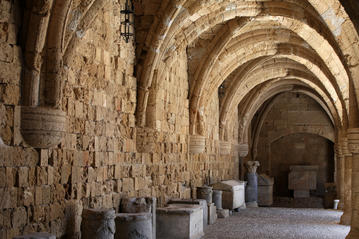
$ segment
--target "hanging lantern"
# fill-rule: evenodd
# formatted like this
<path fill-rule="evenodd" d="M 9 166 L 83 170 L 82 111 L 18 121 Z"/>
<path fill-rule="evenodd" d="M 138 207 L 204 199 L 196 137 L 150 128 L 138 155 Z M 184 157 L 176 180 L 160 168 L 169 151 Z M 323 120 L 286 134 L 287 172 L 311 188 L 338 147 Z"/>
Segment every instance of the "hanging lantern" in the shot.
<path fill-rule="evenodd" d="M 126 0 L 125 6 L 125 10 L 121 10 L 121 15 L 125 16 L 123 21 L 121 21 L 121 35 L 127 43 L 129 42 L 129 38 L 133 36 L 134 36 L 134 7 L 133 0 Z"/>

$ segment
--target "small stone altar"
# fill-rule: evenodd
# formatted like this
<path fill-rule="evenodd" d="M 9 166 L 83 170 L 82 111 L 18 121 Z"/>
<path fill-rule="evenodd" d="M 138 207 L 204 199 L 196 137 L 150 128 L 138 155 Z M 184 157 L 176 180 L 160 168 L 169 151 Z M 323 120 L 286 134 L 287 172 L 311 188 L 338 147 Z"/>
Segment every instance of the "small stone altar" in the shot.
<path fill-rule="evenodd" d="M 218 190 L 222 190 L 222 207 L 225 209 L 229 209 L 231 210 L 242 207 L 245 207 L 245 183 L 244 181 L 232 180 L 226 180 L 228 181 L 224 181 L 216 183 L 212 185 L 213 189 Z"/>
<path fill-rule="evenodd" d="M 190 204 L 199 205 L 202 207 L 203 213 L 203 227 L 205 228 L 208 224 L 208 208 L 206 200 L 202 199 L 172 199 L 166 204 Z"/>
<path fill-rule="evenodd" d="M 294 190 L 294 198 L 306 198 L 310 197 L 310 190 L 316 190 L 317 186 L 317 172 L 319 168 L 318 166 L 311 166 L 293 165 L 295 166 L 290 166 L 290 172 L 288 176 L 288 189 L 293 190 Z"/>
<path fill-rule="evenodd" d="M 157 208 L 157 239 L 181 239 L 185 238 L 192 239 L 199 239 L 204 235 L 203 230 L 203 210 L 201 205 L 183 204 L 171 204 L 167 207 L 163 208 Z"/>

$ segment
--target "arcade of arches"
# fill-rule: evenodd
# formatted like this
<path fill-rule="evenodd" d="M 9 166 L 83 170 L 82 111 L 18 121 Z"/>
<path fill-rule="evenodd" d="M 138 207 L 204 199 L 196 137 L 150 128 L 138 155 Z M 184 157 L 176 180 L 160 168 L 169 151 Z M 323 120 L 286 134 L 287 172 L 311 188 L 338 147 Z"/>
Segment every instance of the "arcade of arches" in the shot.
<path fill-rule="evenodd" d="M 259 171 L 275 177 L 275 194 L 287 195 L 286 177 L 282 173 L 295 164 L 319 165 L 318 180 L 318 194 L 324 193 L 324 183 L 335 183 L 341 207 L 344 211 L 341 222 L 352 227 L 347 238 L 359 238 L 359 58 L 359 3 L 354 0 L 135 0 L 135 35 L 127 44 L 120 34 L 122 16 L 125 0 L 0 0 L 0 238 L 8 238 L 31 231 L 49 231 L 60 237 L 66 235 L 77 236 L 80 232 L 81 213 L 83 208 L 118 208 L 120 198 L 150 196 L 157 197 L 159 205 L 163 205 L 171 198 L 195 198 L 195 187 L 224 180 L 242 178 L 244 173 L 243 164 L 246 160 L 258 160 L 261 164 Z"/>

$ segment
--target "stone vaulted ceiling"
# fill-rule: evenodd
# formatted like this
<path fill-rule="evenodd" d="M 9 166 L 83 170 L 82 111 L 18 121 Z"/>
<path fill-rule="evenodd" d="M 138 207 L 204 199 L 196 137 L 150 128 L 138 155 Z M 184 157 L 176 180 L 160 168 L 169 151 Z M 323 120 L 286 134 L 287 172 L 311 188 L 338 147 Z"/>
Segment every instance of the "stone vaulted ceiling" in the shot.
<path fill-rule="evenodd" d="M 358 37 L 355 27 L 344 9 L 338 1 L 296 0 L 272 1 L 208 0 L 180 0 L 176 1 L 144 1 L 136 4 L 143 4 L 143 12 L 137 12 L 138 25 L 137 42 L 137 56 L 138 64 L 137 75 L 140 88 L 138 94 L 137 118 L 139 125 L 146 125 L 147 100 L 152 93 L 150 89 L 155 71 L 157 79 L 161 79 L 161 73 L 165 64 L 171 61 L 171 55 L 186 48 L 188 63 L 190 122 L 190 134 L 201 134 L 198 125 L 201 118 L 198 113 L 207 107 L 210 99 L 221 87 L 220 102 L 220 138 L 225 139 L 226 129 L 233 113 L 233 109 L 239 105 L 239 110 L 248 109 L 243 115 L 251 115 L 260 107 L 248 100 L 255 95 L 265 98 L 283 90 L 283 87 L 292 88 L 299 85 L 303 92 L 314 95 L 327 111 L 337 129 L 349 126 L 349 106 L 354 104 L 358 96 L 358 83 L 353 81 L 359 73 L 358 65 L 359 59 L 352 54 L 359 51 L 357 43 Z M 246 116 L 241 124 L 244 130 L 251 118 Z M 354 102 L 349 102 L 350 89 L 356 96 Z M 154 24 L 143 24 L 150 19 Z M 351 110 L 352 118 L 355 118 L 355 112 Z"/>

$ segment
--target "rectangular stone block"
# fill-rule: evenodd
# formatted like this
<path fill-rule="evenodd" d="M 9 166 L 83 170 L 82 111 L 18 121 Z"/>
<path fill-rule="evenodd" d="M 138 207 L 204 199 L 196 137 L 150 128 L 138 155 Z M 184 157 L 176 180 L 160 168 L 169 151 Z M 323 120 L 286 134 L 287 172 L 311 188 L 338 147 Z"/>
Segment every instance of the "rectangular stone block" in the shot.
<path fill-rule="evenodd" d="M 203 210 L 203 227 L 205 228 L 208 224 L 208 209 L 206 200 L 202 199 L 191 199 L 185 200 L 177 199 L 173 199 L 169 201 L 168 204 L 176 204 L 176 205 L 180 204 L 185 204 L 201 205 L 201 206 Z"/>
<path fill-rule="evenodd" d="M 213 184 L 212 186 L 214 190 L 221 190 L 223 191 L 222 196 L 222 207 L 225 209 L 229 209 L 231 210 L 245 206 L 245 181 L 229 180 Z"/>
<path fill-rule="evenodd" d="M 192 239 L 199 239 L 204 235 L 203 230 L 203 213 L 201 205 L 169 205 L 169 207 L 157 209 L 157 239 L 181 239 L 185 238 Z"/>
<path fill-rule="evenodd" d="M 290 169 L 291 170 L 288 176 L 288 189 L 293 190 L 315 190 L 317 186 L 317 174 L 318 166 L 291 166 Z"/>

